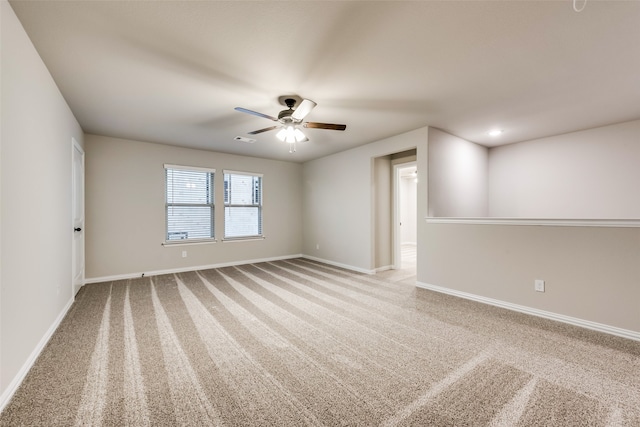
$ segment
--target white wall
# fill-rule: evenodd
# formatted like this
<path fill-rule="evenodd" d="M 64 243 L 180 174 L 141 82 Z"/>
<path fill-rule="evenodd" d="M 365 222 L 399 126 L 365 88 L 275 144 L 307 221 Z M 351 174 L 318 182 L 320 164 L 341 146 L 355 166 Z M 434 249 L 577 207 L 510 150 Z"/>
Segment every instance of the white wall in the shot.
<path fill-rule="evenodd" d="M 429 163 L 428 167 L 429 211 L 429 216 L 438 217 L 485 217 L 488 213 L 488 148 L 479 145 L 449 134 L 434 128 L 429 128 Z"/>
<path fill-rule="evenodd" d="M 413 131 L 305 163 L 303 170 L 303 221 L 304 227 L 303 254 L 364 271 L 372 271 L 375 267 L 375 236 L 373 212 L 374 206 L 372 186 L 374 182 L 373 159 L 417 147 L 418 168 L 423 164 L 426 171 L 428 128 Z M 426 213 L 426 194 L 422 203 L 418 203 L 418 216 L 424 217 Z"/>
<path fill-rule="evenodd" d="M 416 244 L 417 236 L 417 219 L 416 215 L 417 211 L 417 183 L 415 178 L 411 177 L 404 177 L 400 179 L 400 192 L 399 196 L 400 210 L 401 231 L 400 242 L 404 244 Z"/>
<path fill-rule="evenodd" d="M 82 144 L 84 134 L 9 4 L 3 0 L 1 4 L 1 84 L 0 203 L 0 272 L 0 407 L 4 404 L 73 299 L 71 265 L 72 232 L 71 217 L 71 170 L 72 137 Z"/>
<path fill-rule="evenodd" d="M 185 269 L 244 261 L 293 256 L 301 253 L 302 241 L 302 183 L 301 164 L 239 156 L 86 134 L 86 231 L 87 281 L 123 275 L 127 276 L 160 271 Z M 216 169 L 215 186 L 216 209 L 215 213 L 216 243 L 162 246 L 165 236 L 165 163 L 189 166 L 198 166 Z M 264 240 L 222 242 L 224 218 L 222 173 L 224 169 L 263 173 L 263 224 Z M 187 258 L 180 256 L 183 250 L 187 250 Z"/>
<path fill-rule="evenodd" d="M 640 181 L 640 120 L 571 133 L 489 149 L 489 215 L 493 217 L 557 218 L 592 219 L 640 219 L 640 192 L 638 188 Z"/>

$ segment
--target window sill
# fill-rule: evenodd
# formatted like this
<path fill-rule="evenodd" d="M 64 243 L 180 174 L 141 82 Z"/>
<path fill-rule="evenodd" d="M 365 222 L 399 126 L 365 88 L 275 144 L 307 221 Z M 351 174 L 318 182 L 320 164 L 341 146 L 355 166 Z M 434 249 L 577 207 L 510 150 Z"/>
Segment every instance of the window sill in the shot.
<path fill-rule="evenodd" d="M 461 218 L 439 217 L 425 217 L 427 224 L 464 224 L 487 225 L 504 225 L 527 226 L 552 226 L 575 227 L 607 227 L 630 228 L 640 228 L 640 219 L 542 219 L 520 218 Z"/>
<path fill-rule="evenodd" d="M 195 245 L 199 245 L 215 243 L 218 241 L 215 239 L 208 239 L 206 240 L 196 240 L 194 241 L 182 240 L 166 241 L 160 244 L 163 246 L 166 247 L 176 246 Z"/>
<path fill-rule="evenodd" d="M 252 241 L 265 240 L 265 236 L 251 236 L 253 237 L 239 238 L 235 238 L 223 239 L 222 242 L 225 243 L 241 242 Z"/>

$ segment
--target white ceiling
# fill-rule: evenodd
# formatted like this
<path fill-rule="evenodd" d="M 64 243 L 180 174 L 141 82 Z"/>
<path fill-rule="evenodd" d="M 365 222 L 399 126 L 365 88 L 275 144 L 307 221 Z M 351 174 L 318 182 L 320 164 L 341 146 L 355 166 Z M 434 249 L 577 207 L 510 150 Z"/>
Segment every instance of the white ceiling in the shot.
<path fill-rule="evenodd" d="M 488 146 L 521 141 L 640 118 L 640 1 L 588 1 L 582 13 L 574 12 L 571 1 L 375 1 L 258 1 L 20 1 L 10 2 L 85 132 L 245 155 L 302 162 L 424 126 L 434 126 L 461 137 Z M 277 97 L 292 93 L 319 103 L 307 118 L 311 121 L 347 124 L 347 131 L 305 129 L 310 139 L 291 154 L 273 131 L 256 135 L 254 145 L 234 141 L 234 137 L 274 124 L 268 120 L 234 111 L 239 106 L 274 116 L 283 109 Z M 505 130 L 497 139 L 486 135 L 491 127 Z"/>

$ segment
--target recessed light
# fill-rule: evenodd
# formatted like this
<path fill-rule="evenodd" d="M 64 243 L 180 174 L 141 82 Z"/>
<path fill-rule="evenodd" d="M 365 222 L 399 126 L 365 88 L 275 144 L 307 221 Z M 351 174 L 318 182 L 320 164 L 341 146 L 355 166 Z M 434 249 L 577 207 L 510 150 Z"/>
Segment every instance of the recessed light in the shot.
<path fill-rule="evenodd" d="M 505 131 L 501 130 L 496 129 L 488 132 L 489 135 L 494 137 L 497 136 L 498 136 L 504 132 Z"/>

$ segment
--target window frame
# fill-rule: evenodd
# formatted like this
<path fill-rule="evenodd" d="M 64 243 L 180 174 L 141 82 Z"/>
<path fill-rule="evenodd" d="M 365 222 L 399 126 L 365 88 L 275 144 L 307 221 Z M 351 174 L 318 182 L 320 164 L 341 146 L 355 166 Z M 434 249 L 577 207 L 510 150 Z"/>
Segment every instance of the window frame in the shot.
<path fill-rule="evenodd" d="M 215 180 L 216 170 L 212 168 L 168 164 L 164 164 L 165 198 L 165 215 L 164 238 L 164 245 L 189 244 L 207 243 L 216 242 L 215 221 Z M 210 203 L 169 203 L 168 192 L 168 170 L 177 170 L 191 172 L 204 172 L 210 174 L 210 196 Z M 203 238 L 190 238 L 169 240 L 169 209 L 174 206 L 183 207 L 209 207 L 211 214 L 210 219 L 211 237 Z"/>
<path fill-rule="evenodd" d="M 260 173 L 242 171 L 228 170 L 223 170 L 223 215 L 224 219 L 223 228 L 223 241 L 261 240 L 265 238 L 264 233 L 263 202 L 264 198 L 264 175 Z M 227 228 L 227 208 L 233 208 L 236 207 L 254 207 L 258 208 L 258 225 L 259 233 L 254 235 L 230 236 L 226 236 Z M 259 199 L 258 203 L 244 204 L 231 204 L 231 197 L 230 188 L 227 187 L 226 175 L 240 175 L 255 178 L 259 178 Z M 252 193 L 255 193 L 255 189 L 252 189 Z"/>

